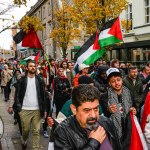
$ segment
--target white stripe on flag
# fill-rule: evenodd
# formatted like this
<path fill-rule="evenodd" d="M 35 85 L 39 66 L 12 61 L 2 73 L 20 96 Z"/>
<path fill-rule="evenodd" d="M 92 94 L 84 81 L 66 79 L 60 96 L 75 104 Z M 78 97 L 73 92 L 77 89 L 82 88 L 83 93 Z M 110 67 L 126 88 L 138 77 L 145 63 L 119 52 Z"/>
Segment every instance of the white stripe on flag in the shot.
<path fill-rule="evenodd" d="M 99 40 L 110 37 L 113 35 L 109 34 L 108 33 L 110 29 L 111 28 L 104 30 L 100 32 L 99 39 Z"/>
<path fill-rule="evenodd" d="M 28 59 L 34 60 L 35 58 L 35 56 L 30 56 L 24 59 L 25 60 L 30 60 Z"/>
<path fill-rule="evenodd" d="M 143 150 L 148 150 L 148 148 L 146 142 L 146 141 L 143 134 L 140 126 L 136 116 L 134 114 L 133 117 L 135 124 L 136 127 L 141 140 L 142 146 L 143 146 Z"/>
<path fill-rule="evenodd" d="M 24 49 L 28 49 L 30 47 L 22 47 L 22 40 L 21 42 L 17 44 L 17 50 Z"/>
<path fill-rule="evenodd" d="M 88 48 L 88 50 L 83 53 L 79 58 L 78 56 L 77 63 L 79 65 L 83 63 L 83 61 L 84 61 L 88 58 L 94 53 L 97 51 L 95 50 L 93 50 L 93 44 L 92 46 Z"/>

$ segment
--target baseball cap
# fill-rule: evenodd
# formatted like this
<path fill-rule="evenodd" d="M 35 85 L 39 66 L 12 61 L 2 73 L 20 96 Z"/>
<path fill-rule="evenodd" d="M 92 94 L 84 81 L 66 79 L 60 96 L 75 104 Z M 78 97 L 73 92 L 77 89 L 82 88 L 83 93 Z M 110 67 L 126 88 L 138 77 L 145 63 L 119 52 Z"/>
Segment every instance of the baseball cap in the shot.
<path fill-rule="evenodd" d="M 89 68 L 89 65 L 81 64 L 79 66 L 79 71 L 80 71 L 86 68 Z"/>
<path fill-rule="evenodd" d="M 112 76 L 118 76 L 116 75 L 121 76 L 121 74 L 119 70 L 120 69 L 114 68 L 109 68 L 106 72 L 107 77 L 108 81 Z"/>

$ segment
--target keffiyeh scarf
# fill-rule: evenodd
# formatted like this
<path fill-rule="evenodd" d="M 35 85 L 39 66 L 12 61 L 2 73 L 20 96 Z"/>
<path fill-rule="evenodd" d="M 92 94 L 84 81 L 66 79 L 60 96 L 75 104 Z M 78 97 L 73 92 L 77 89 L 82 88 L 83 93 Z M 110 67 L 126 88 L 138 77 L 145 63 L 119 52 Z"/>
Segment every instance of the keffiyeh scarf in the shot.
<path fill-rule="evenodd" d="M 123 127 L 122 120 L 126 121 L 125 120 L 126 116 L 129 112 L 129 110 L 132 106 L 131 95 L 130 97 L 130 92 L 127 88 L 123 86 L 122 88 L 122 92 L 121 97 L 122 97 L 122 101 L 120 104 L 119 102 L 117 93 L 110 87 L 108 90 L 108 107 L 111 104 L 116 104 L 117 106 L 117 112 L 112 114 L 111 115 L 110 117 L 114 124 L 118 132 L 119 138 L 121 138 L 123 134 Z"/>

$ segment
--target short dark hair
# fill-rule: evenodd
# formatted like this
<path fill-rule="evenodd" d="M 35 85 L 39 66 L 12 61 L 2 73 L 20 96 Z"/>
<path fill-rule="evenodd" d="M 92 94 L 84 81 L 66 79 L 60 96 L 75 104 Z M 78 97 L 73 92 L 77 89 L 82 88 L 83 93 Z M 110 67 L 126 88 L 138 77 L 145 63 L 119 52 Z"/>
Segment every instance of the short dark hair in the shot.
<path fill-rule="evenodd" d="M 72 103 L 77 109 L 80 105 L 81 106 L 82 103 L 87 102 L 92 102 L 97 99 L 99 100 L 100 94 L 98 89 L 92 85 L 86 84 L 82 84 L 76 87 L 72 90 Z"/>
<path fill-rule="evenodd" d="M 128 72 L 131 72 L 129 71 L 134 70 L 138 68 L 136 66 L 132 66 L 128 68 Z"/>
<path fill-rule="evenodd" d="M 27 63 L 26 67 L 28 67 L 29 63 L 34 63 L 36 66 L 36 62 L 33 60 L 29 59 L 28 61 L 27 59 Z"/>

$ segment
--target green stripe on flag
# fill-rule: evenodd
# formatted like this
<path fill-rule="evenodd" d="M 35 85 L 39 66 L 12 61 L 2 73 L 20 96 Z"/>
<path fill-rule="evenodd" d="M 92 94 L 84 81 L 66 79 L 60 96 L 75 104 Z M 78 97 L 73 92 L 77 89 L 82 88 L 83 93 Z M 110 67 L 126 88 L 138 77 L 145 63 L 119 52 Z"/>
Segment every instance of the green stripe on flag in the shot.
<path fill-rule="evenodd" d="M 23 60 L 20 61 L 21 66 L 22 65 L 26 65 L 27 63 L 27 61 L 23 59 Z"/>
<path fill-rule="evenodd" d="M 89 57 L 85 60 L 84 59 L 83 64 L 89 65 L 93 63 L 98 59 L 103 56 L 103 55 L 106 51 L 104 48 L 100 50 L 96 50 L 96 52 L 94 53 Z"/>
<path fill-rule="evenodd" d="M 123 42 L 114 36 L 110 36 L 110 37 L 99 40 L 99 43 L 101 47 L 103 47 L 111 45 L 115 43 Z"/>

